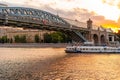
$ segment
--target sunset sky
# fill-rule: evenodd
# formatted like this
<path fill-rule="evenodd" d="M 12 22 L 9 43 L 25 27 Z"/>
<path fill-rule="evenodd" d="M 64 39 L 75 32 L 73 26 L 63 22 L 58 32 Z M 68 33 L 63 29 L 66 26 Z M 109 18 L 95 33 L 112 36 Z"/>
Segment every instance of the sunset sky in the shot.
<path fill-rule="evenodd" d="M 1 3 L 4 3 L 10 5 L 8 6 L 13 6 L 28 7 L 35 8 L 43 10 L 50 12 L 54 14 L 59 14 L 59 16 L 72 19 L 74 20 L 76 19 L 82 22 L 86 22 L 90 17 L 93 21 L 93 24 L 100 25 L 105 26 L 103 27 L 111 28 L 115 31 L 119 29 L 120 29 L 120 0 L 0 0 Z"/>

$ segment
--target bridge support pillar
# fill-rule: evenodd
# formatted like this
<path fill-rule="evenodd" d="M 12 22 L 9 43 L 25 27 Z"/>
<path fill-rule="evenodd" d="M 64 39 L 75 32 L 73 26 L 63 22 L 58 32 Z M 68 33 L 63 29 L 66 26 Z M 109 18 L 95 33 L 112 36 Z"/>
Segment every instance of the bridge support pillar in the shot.
<path fill-rule="evenodd" d="M 92 39 L 92 35 L 90 30 L 86 35 L 86 39 L 91 42 L 94 41 Z"/>
<path fill-rule="evenodd" d="M 101 45 L 101 38 L 99 34 L 98 39 L 98 45 Z"/>
<path fill-rule="evenodd" d="M 114 42 L 114 36 L 112 36 L 112 42 Z"/>

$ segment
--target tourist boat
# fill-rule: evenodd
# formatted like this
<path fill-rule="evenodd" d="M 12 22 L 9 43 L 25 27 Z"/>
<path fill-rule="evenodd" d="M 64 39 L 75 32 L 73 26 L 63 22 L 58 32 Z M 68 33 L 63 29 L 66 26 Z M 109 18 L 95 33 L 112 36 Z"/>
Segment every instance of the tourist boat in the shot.
<path fill-rule="evenodd" d="M 95 46 L 95 45 L 92 45 L 87 43 L 90 43 L 90 42 L 86 42 L 86 44 L 82 46 L 73 46 L 73 45 L 72 46 L 67 46 L 65 51 L 66 53 L 120 53 L 120 47 L 111 47 L 111 46 L 106 46 L 104 45 L 104 46 Z M 87 45 L 86 45 L 87 44 Z"/>

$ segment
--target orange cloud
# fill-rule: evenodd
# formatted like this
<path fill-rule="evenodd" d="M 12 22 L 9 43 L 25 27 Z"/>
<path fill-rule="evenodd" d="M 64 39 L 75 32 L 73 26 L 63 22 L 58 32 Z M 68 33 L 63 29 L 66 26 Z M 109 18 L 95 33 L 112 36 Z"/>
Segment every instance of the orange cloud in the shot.
<path fill-rule="evenodd" d="M 120 27 L 120 17 L 119 20 L 116 22 L 112 20 L 108 20 L 104 18 L 106 17 L 102 16 L 93 16 L 92 19 L 95 24 L 100 25 L 101 25 L 106 28 L 110 28 L 114 31 L 117 32 Z"/>

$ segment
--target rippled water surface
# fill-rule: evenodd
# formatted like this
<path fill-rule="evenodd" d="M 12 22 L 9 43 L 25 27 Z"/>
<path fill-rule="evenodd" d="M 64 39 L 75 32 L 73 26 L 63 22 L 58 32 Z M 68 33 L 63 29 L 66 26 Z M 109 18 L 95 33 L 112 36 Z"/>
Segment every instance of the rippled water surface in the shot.
<path fill-rule="evenodd" d="M 64 48 L 0 48 L 0 80 L 120 80 L 120 54 L 84 54 L 67 54 L 64 52 Z"/>

